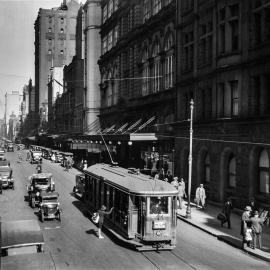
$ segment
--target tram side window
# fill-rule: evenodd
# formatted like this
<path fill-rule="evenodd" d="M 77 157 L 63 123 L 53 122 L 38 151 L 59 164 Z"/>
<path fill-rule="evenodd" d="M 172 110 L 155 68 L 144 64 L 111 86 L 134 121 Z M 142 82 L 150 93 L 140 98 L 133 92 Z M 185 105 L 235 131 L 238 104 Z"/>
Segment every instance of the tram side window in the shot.
<path fill-rule="evenodd" d="M 111 187 L 109 187 L 109 208 L 113 207 L 113 188 Z"/>
<path fill-rule="evenodd" d="M 115 218 L 116 222 L 120 223 L 120 210 L 121 206 L 120 208 L 121 200 L 121 193 L 120 191 L 116 189 L 115 192 L 115 211 L 114 209 L 115 214 Z"/>
<path fill-rule="evenodd" d="M 94 187 L 93 178 L 90 178 L 89 176 L 89 182 L 88 189 L 89 193 L 88 191 L 89 195 L 89 199 L 92 203 L 94 199 L 94 193 L 93 195 L 94 191 Z"/>
<path fill-rule="evenodd" d="M 168 197 L 150 197 L 150 214 L 168 214 Z"/>
<path fill-rule="evenodd" d="M 108 199 L 107 201 L 108 196 L 109 188 L 108 190 L 108 185 L 106 184 L 104 184 L 104 192 L 103 197 L 104 195 L 104 203 L 103 203 L 106 207 L 107 205 L 108 210 L 110 206 L 108 204 Z"/>

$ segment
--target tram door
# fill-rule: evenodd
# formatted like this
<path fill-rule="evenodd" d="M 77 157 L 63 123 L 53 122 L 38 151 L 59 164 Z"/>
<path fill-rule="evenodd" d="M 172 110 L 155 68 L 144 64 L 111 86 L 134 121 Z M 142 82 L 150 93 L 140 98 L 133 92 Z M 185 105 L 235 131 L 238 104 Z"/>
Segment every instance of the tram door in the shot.
<path fill-rule="evenodd" d="M 146 215 L 146 199 L 144 197 L 140 197 L 139 199 L 138 214 L 138 220 L 137 233 L 141 235 L 142 237 L 144 234 L 144 230 Z"/>

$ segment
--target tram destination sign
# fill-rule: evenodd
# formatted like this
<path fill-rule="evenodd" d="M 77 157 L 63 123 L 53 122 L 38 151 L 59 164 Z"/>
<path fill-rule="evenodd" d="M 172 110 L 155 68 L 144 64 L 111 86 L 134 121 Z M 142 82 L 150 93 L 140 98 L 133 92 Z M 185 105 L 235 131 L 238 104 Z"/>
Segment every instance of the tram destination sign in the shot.
<path fill-rule="evenodd" d="M 153 229 L 160 229 L 158 230 L 162 229 L 166 229 L 166 224 L 165 220 L 156 220 L 154 221 L 153 222 Z"/>

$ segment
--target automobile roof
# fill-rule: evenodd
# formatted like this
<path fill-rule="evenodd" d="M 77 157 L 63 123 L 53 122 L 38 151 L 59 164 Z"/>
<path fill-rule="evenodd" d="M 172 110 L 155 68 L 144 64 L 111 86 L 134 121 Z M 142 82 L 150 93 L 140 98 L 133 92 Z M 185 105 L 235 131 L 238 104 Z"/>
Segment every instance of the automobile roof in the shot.
<path fill-rule="evenodd" d="M 19 220 L 17 221 L 13 221 L 1 222 L 1 249 L 11 248 L 13 247 L 30 246 L 40 244 L 44 244 L 44 240 L 43 235 L 38 222 L 37 220 Z"/>
<path fill-rule="evenodd" d="M 36 253 L 34 254 L 30 254 L 16 255 L 3 257 L 1 258 L 1 262 L 0 269 L 11 270 L 17 269 L 22 270 L 30 270 L 28 269 L 42 270 L 46 269 L 47 270 L 54 270 L 55 268 L 53 261 L 49 253 Z"/>
<path fill-rule="evenodd" d="M 105 182 L 125 191 L 131 193 L 141 195 L 157 196 L 160 195 L 176 195 L 178 191 L 176 190 L 174 186 L 164 181 L 159 180 L 155 180 L 151 177 L 147 175 L 142 174 L 133 170 L 107 164 L 98 163 L 89 167 L 85 170 L 86 173 L 104 179 Z"/>
<path fill-rule="evenodd" d="M 52 177 L 52 173 L 40 173 L 36 174 L 32 174 L 32 178 L 39 179 L 45 178 L 49 178 Z"/>

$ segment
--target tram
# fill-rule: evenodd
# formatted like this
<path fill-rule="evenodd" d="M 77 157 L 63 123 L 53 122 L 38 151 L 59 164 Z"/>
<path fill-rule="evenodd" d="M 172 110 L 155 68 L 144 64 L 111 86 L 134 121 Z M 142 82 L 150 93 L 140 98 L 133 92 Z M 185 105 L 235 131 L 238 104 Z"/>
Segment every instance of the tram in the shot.
<path fill-rule="evenodd" d="M 109 209 L 114 206 L 114 209 L 110 215 L 105 215 L 104 222 L 104 226 L 118 238 L 130 244 L 139 251 L 154 250 L 172 250 L 176 245 L 177 207 L 177 190 L 169 183 L 159 180 L 155 180 L 147 175 L 142 174 L 135 169 L 127 169 L 112 165 L 106 164 L 96 164 L 89 167 L 84 171 L 85 177 L 85 190 L 84 199 L 90 212 L 96 212 L 103 204 Z"/>

